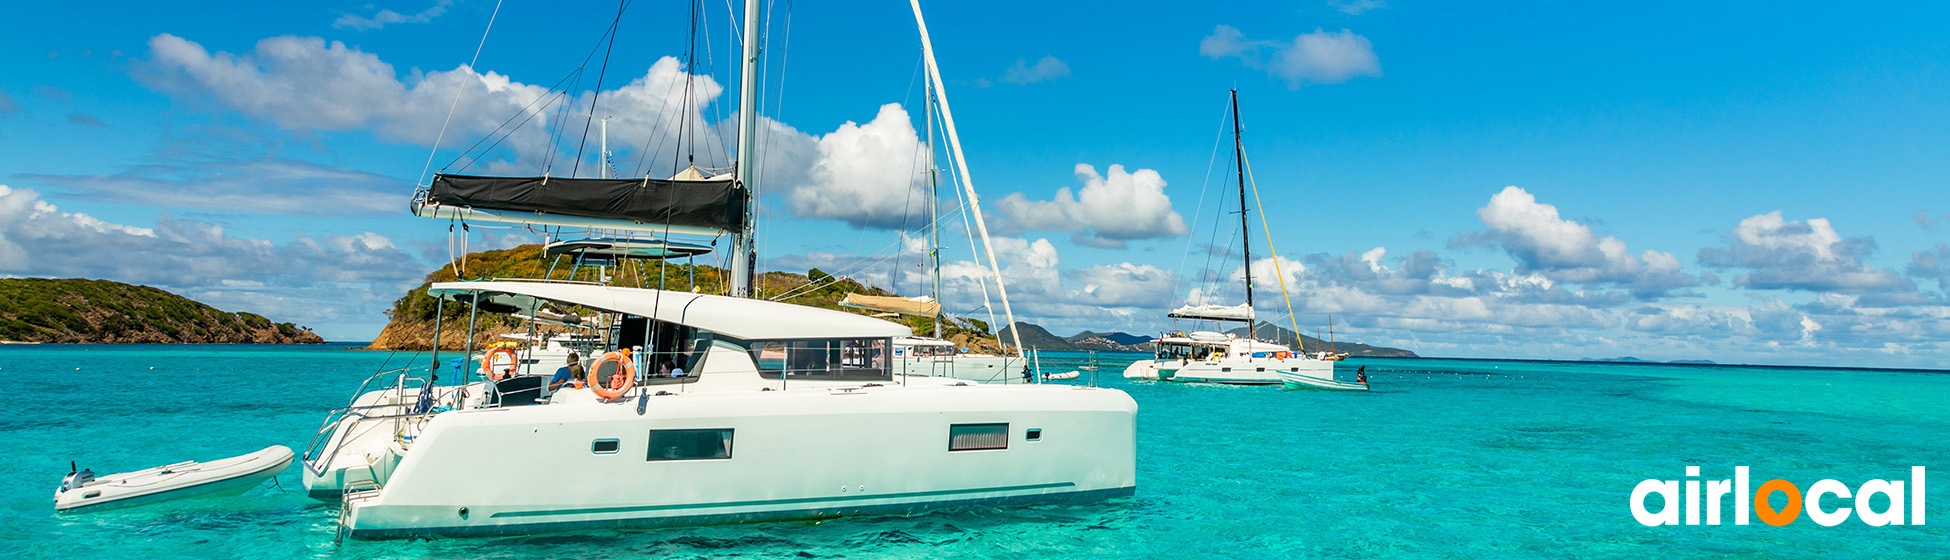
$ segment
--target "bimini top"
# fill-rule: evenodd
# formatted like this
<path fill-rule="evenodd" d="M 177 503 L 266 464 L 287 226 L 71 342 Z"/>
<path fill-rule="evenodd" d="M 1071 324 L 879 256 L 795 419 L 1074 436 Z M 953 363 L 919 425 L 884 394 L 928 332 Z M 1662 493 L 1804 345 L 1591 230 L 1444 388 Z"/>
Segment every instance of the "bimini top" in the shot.
<path fill-rule="evenodd" d="M 506 281 L 438 282 L 427 291 L 431 295 L 455 301 L 470 301 L 475 293 L 480 293 L 482 310 L 501 312 L 528 312 L 548 301 L 648 317 L 710 331 L 741 339 L 882 338 L 912 336 L 911 328 L 896 323 L 851 313 L 769 301 L 671 291 L 563 283 Z"/>

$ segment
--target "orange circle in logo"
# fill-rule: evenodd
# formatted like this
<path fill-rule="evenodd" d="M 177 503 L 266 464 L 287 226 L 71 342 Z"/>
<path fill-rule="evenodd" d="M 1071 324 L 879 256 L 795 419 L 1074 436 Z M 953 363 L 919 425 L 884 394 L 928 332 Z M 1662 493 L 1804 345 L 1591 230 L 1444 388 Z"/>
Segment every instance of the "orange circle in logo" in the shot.
<path fill-rule="evenodd" d="M 1795 521 L 1802 514 L 1803 498 L 1799 488 L 1787 480 L 1775 479 L 1762 484 L 1754 496 L 1754 513 L 1762 521 L 1773 526 L 1785 526 Z M 1774 492 L 1784 493 L 1789 498 L 1785 508 L 1776 510 L 1771 507 L 1767 498 Z"/>

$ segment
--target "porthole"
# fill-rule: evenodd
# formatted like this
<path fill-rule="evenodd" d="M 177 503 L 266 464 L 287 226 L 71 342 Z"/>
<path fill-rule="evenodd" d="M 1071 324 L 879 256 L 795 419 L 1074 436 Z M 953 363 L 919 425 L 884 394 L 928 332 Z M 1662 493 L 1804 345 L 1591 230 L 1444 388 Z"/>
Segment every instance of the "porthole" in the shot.
<path fill-rule="evenodd" d="M 1029 429 L 1026 433 L 1026 440 L 1031 442 L 1040 441 L 1042 434 L 1042 429 Z"/>

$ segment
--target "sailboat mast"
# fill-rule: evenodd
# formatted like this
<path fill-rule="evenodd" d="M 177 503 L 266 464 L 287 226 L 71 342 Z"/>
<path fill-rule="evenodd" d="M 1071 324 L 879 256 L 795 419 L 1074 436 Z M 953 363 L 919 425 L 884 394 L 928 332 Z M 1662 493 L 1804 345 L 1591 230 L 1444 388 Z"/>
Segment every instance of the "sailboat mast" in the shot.
<path fill-rule="evenodd" d="M 756 175 L 758 160 L 757 153 L 758 63 L 761 50 L 758 44 L 759 0 L 745 0 L 742 36 L 743 42 L 739 114 L 739 143 L 736 178 L 748 191 L 747 201 L 741 217 L 740 230 L 734 233 L 731 240 L 731 296 L 736 297 L 750 297 L 755 255 L 753 240 L 755 224 L 752 216 L 758 194 Z"/>
<path fill-rule="evenodd" d="M 938 203 L 939 199 L 935 155 L 932 145 L 934 130 L 934 99 L 932 82 L 928 82 L 926 89 L 925 111 L 927 123 L 927 170 L 930 193 L 928 204 L 928 213 L 930 221 L 930 250 L 932 289 L 931 294 L 937 306 L 941 305 L 940 242 Z M 942 334 L 941 322 L 944 315 L 938 310 L 933 320 L 932 337 L 939 339 Z"/>
<path fill-rule="evenodd" d="M 1026 358 L 1028 354 L 1022 344 L 1019 329 L 1016 324 L 999 267 L 972 182 L 954 123 L 950 106 L 935 58 L 928 32 L 918 0 L 909 0 L 914 13 L 922 42 L 926 70 L 936 93 L 936 100 L 953 159 L 967 197 L 968 208 L 980 234 L 991 270 L 994 275 L 1005 315 L 1019 355 Z"/>
<path fill-rule="evenodd" d="M 599 162 L 600 173 L 600 177 L 606 179 L 610 178 L 609 157 L 609 151 L 607 147 L 607 121 L 609 117 L 605 117 L 601 122 Z"/>
<path fill-rule="evenodd" d="M 1243 159 L 1243 144 L 1241 140 L 1241 129 L 1236 88 L 1230 92 L 1234 124 L 1236 166 L 1238 170 L 1239 195 L 1241 223 L 1242 251 L 1245 267 L 1245 298 L 1249 311 L 1254 305 L 1253 288 L 1251 268 L 1248 210 L 1246 198 L 1246 180 Z M 1249 319 L 1249 334 L 1254 328 Z"/>

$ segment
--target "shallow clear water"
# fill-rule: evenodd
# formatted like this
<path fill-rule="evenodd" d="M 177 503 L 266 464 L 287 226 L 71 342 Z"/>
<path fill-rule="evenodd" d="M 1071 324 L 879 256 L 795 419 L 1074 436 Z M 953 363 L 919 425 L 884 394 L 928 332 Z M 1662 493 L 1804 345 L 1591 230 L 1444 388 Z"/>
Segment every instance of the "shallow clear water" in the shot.
<path fill-rule="evenodd" d="M 1103 355 L 1096 381 L 1129 391 L 1141 405 L 1137 496 L 1099 505 L 960 509 L 922 515 L 642 531 L 600 531 L 524 537 L 332 544 L 336 507 L 302 496 L 298 466 L 245 496 L 78 515 L 54 515 L 50 494 L 72 458 L 99 472 L 119 472 L 187 459 L 217 459 L 280 443 L 298 449 L 309 440 L 323 411 L 344 404 L 353 386 L 390 360 L 396 367 L 411 356 L 326 347 L 96 346 L 0 346 L 0 382 L 11 388 L 13 413 L 0 420 L 0 454 L 16 465 L 0 487 L 0 558 L 263 558 L 578 557 L 906 558 L 910 557 L 1425 558 L 1579 557 L 1850 558 L 1944 557 L 1950 549 L 1950 372 L 1838 370 L 1455 360 L 1353 360 L 1342 367 L 1366 366 L 1376 390 L 1370 394 L 1288 391 L 1276 388 L 1127 383 L 1120 372 L 1136 355 Z M 1905 479 L 1912 464 L 1933 470 L 1927 526 L 1869 527 L 1854 520 L 1823 528 L 1804 518 L 1790 526 L 1644 527 L 1633 520 L 1626 500 L 1640 479 L 1682 479 L 1686 465 L 1700 465 L 1708 478 L 1726 478 L 1735 464 L 1752 466 L 1754 482 L 1783 477 L 1805 489 L 1815 480 Z M 1048 354 L 1045 371 L 1073 370 L 1080 355 Z"/>

